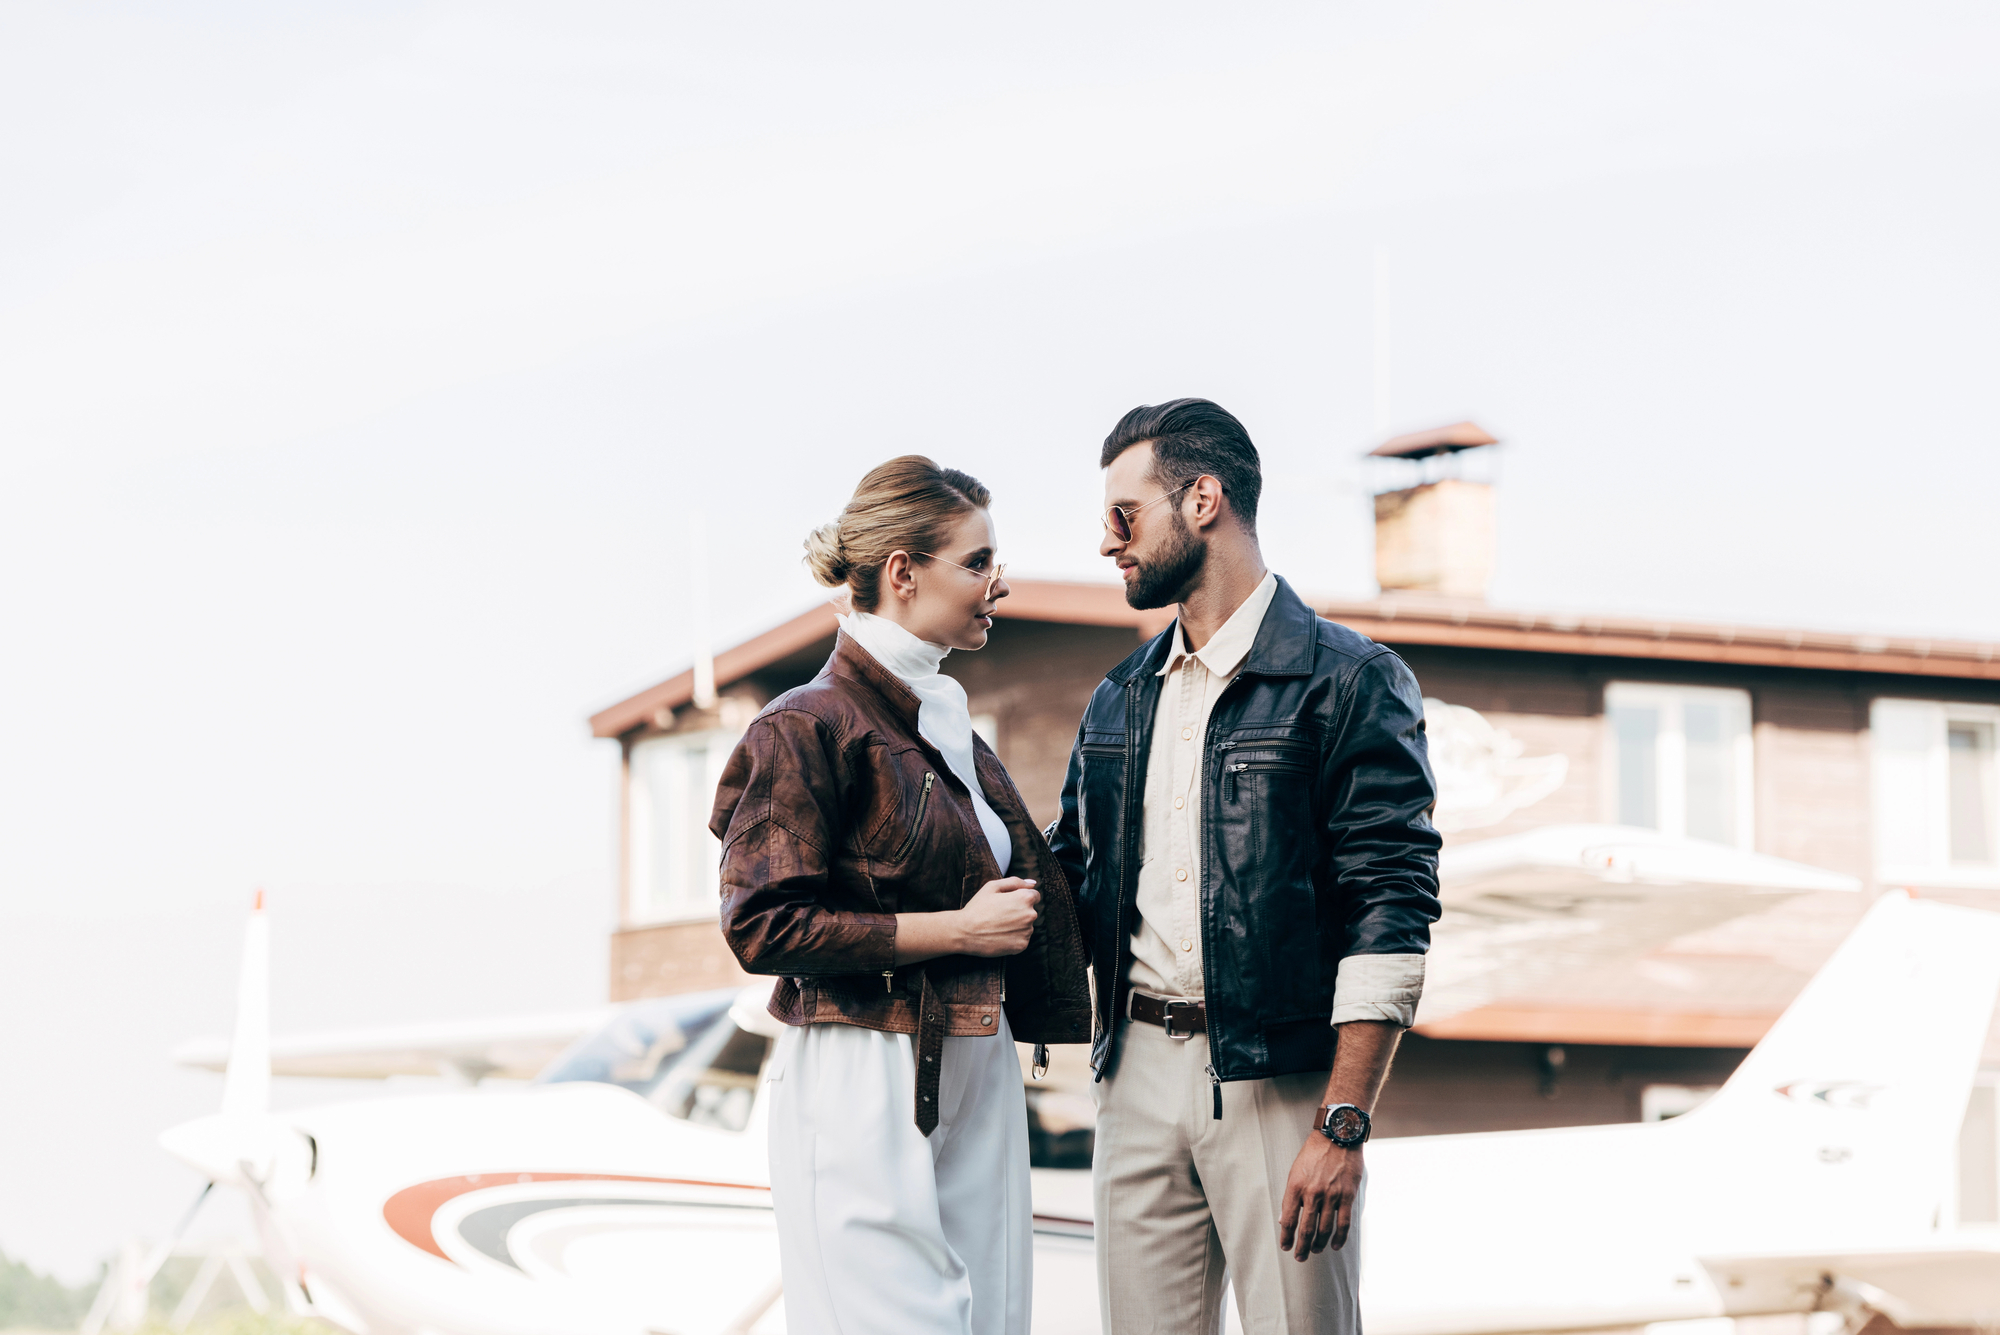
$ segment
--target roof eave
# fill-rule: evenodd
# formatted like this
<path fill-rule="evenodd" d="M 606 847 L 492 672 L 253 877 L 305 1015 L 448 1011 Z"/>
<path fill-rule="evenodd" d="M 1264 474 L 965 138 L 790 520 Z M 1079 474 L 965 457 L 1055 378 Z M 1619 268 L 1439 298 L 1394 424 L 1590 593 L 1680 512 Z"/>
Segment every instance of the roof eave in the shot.
<path fill-rule="evenodd" d="M 1371 601 L 1312 601 L 1319 614 L 1384 643 L 1945 678 L 2000 681 L 2000 645 L 1983 642 L 1915 639 L 1501 609 L 1481 603 L 1418 595 L 1389 595 Z M 1002 607 L 1001 619 L 1126 628 L 1148 637 L 1171 622 L 1172 611 L 1131 609 L 1117 585 L 1023 579 L 1010 581 L 1012 592 Z M 718 686 L 728 686 L 835 633 L 835 610 L 823 604 L 717 655 L 714 672 Z M 692 702 L 693 674 L 690 668 L 590 717 L 594 736 L 618 738 Z"/>

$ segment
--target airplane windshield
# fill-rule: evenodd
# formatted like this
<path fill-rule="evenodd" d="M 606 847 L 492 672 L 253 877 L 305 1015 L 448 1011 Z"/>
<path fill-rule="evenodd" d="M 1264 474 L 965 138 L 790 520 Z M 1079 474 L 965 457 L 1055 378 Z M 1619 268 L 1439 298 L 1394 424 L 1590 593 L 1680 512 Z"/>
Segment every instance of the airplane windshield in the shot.
<path fill-rule="evenodd" d="M 741 1131 L 747 1123 L 770 1040 L 738 1028 L 727 1016 L 735 990 L 646 999 L 627 1004 L 604 1026 L 576 1043 L 537 1077 L 537 1083 L 588 1081 L 614 1084 L 635 1092 L 666 1113 L 697 1124 Z"/>

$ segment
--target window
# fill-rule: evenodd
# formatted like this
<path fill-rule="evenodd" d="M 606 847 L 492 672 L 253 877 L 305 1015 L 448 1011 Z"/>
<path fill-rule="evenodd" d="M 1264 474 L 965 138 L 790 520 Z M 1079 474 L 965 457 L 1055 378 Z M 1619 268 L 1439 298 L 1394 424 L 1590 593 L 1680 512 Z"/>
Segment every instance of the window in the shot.
<path fill-rule="evenodd" d="M 1613 682 L 1606 689 L 1610 818 L 1620 824 L 1653 829 L 1745 849 L 1753 847 L 1752 762 L 1749 695 L 1745 691 Z"/>
<path fill-rule="evenodd" d="M 1877 877 L 1892 883 L 1982 886 L 2000 886 L 2000 773 L 1996 773 L 1996 733 L 2000 731 L 2000 707 L 1930 701 L 1877 699 L 1871 710 Z"/>
<path fill-rule="evenodd" d="M 644 739 L 631 747 L 628 797 L 629 865 L 627 925 L 695 920 L 719 914 L 719 842 L 707 831 L 717 781 L 737 738 L 733 732 L 711 731 Z"/>
<path fill-rule="evenodd" d="M 1976 1078 L 1961 1126 L 1958 1145 L 1958 1186 L 1957 1219 L 1960 1226 L 1971 1224 L 2000 1225 L 2000 1096 L 2000 1072 L 1984 1071 Z"/>
<path fill-rule="evenodd" d="M 997 752 L 999 735 L 997 715 L 989 712 L 971 714 L 970 719 L 972 730 Z"/>
<path fill-rule="evenodd" d="M 1691 1111 L 1700 1106 L 1718 1091 L 1719 1086 L 1689 1086 L 1662 1084 L 1645 1085 L 1641 1092 L 1641 1121 L 1650 1123 L 1668 1120 Z"/>

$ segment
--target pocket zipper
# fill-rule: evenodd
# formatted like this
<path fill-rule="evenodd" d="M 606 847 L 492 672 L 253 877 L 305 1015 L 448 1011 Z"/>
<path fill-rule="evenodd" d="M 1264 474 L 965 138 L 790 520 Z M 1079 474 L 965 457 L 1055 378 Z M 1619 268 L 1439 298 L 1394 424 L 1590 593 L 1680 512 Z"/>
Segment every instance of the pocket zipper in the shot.
<path fill-rule="evenodd" d="M 1236 800 L 1236 780 L 1239 773 L 1249 768 L 1248 762 L 1236 762 L 1224 766 L 1223 789 L 1223 796 L 1225 801 L 1232 802 Z"/>
<path fill-rule="evenodd" d="M 1237 775 L 1254 768 L 1266 768 L 1303 771 L 1310 768 L 1307 764 L 1294 765 L 1278 761 L 1225 761 L 1223 765 L 1222 788 L 1224 801 L 1236 801 Z M 1215 749 L 1219 758 L 1226 757 L 1229 752 L 1240 749 L 1254 751 L 1305 751 L 1309 749 L 1305 744 L 1286 740 L 1271 739 L 1260 741 L 1237 741 L 1221 743 Z"/>
<path fill-rule="evenodd" d="M 926 771 L 917 809 L 908 836 L 893 860 L 900 862 L 911 852 L 920 833 L 930 794 L 936 779 L 935 772 Z"/>

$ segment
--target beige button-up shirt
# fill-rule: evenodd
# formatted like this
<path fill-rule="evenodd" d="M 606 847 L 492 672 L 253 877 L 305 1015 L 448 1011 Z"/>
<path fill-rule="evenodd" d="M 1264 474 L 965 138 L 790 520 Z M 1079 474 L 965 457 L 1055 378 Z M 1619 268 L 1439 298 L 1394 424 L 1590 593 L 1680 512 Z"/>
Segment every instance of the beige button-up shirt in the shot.
<path fill-rule="evenodd" d="M 1276 575 L 1268 574 L 1199 651 L 1188 651 L 1177 621 L 1165 666 L 1148 759 L 1143 801 L 1143 845 L 1136 900 L 1139 917 L 1132 939 L 1131 987 L 1162 997 L 1200 998 L 1205 995 L 1200 924 L 1202 770 L 1208 723 L 1215 704 L 1244 664 L 1278 587 Z M 1333 1024 L 1354 1020 L 1387 1020 L 1410 1026 L 1422 987 L 1423 955 L 1349 956 L 1337 975 Z"/>

